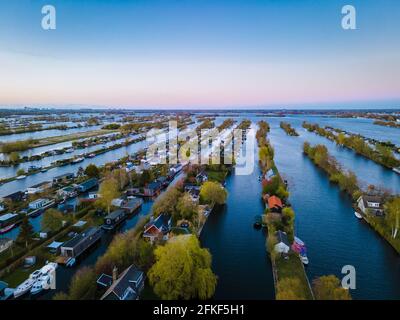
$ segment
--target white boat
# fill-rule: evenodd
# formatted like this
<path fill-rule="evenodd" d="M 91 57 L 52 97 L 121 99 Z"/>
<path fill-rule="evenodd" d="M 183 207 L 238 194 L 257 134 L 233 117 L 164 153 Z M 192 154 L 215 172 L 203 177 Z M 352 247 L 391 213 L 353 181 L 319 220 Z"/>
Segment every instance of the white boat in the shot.
<path fill-rule="evenodd" d="M 26 175 L 21 175 L 16 177 L 17 180 L 21 180 L 26 178 Z"/>
<path fill-rule="evenodd" d="M 359 219 L 362 219 L 363 218 L 361 214 L 356 211 L 354 211 L 354 215 Z"/>
<path fill-rule="evenodd" d="M 300 255 L 300 258 L 302 262 L 304 265 L 308 265 L 309 263 L 308 257 L 304 255 Z"/>
<path fill-rule="evenodd" d="M 400 174 L 400 167 L 396 167 L 398 168 L 393 168 L 392 170 L 397 173 Z"/>
<path fill-rule="evenodd" d="M 77 163 L 81 162 L 85 160 L 83 157 L 78 157 L 80 158 L 75 158 L 73 161 L 72 159 L 72 163 Z"/>
<path fill-rule="evenodd" d="M 305 246 L 305 243 L 299 238 L 295 236 L 294 239 L 295 242 L 301 246 Z"/>
<path fill-rule="evenodd" d="M 55 278 L 55 272 L 59 264 L 51 262 L 49 263 L 48 263 L 39 270 L 40 274 L 40 275 L 35 283 L 32 287 L 30 291 L 33 295 L 37 294 L 44 290 L 50 289 L 52 282 Z"/>
<path fill-rule="evenodd" d="M 17 298 L 25 294 L 29 291 L 30 291 L 33 286 L 41 275 L 41 274 L 40 270 L 35 270 L 29 277 L 29 278 L 19 285 L 15 290 L 13 294 L 14 294 L 14 298 Z"/>

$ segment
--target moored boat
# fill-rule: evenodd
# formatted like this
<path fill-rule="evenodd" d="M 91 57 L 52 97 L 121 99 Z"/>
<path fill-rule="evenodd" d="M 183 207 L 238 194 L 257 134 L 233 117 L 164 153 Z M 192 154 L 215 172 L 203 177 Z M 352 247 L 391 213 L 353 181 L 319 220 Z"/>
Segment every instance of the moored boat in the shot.
<path fill-rule="evenodd" d="M 9 225 L 5 227 L 0 229 L 0 234 L 3 234 L 8 232 L 13 229 L 16 225 L 17 224 L 13 224 Z"/>
<path fill-rule="evenodd" d="M 21 180 L 26 178 L 26 175 L 21 175 L 16 177 L 17 180 Z"/>
<path fill-rule="evenodd" d="M 358 219 L 362 219 L 363 218 L 361 214 L 359 212 L 355 211 L 354 210 L 354 214 Z"/>
<path fill-rule="evenodd" d="M 392 170 L 397 173 L 400 174 L 400 167 L 395 167 L 397 168 L 393 168 Z"/>

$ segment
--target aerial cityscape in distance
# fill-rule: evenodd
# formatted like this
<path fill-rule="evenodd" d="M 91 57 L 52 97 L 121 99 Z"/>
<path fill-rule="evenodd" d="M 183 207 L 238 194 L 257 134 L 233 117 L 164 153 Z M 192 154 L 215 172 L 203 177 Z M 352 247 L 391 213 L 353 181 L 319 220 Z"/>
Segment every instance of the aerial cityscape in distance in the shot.
<path fill-rule="evenodd" d="M 26 1 L 0 3 L 0 206 L 0 300 L 148 300 L 210 301 L 292 300 L 400 300 L 400 84 L 399 3 L 395 1 L 289 1 L 118 1 L 34 2 Z M 162 305 L 152 313 L 188 315 L 190 309 L 169 309 Z M 219 314 L 246 314 L 245 310 L 228 304 Z"/>

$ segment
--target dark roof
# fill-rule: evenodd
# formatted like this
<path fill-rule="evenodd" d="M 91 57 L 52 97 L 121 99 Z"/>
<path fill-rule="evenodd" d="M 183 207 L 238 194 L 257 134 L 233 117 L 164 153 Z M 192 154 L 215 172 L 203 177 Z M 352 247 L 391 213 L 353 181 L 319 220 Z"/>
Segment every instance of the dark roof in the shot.
<path fill-rule="evenodd" d="M 146 230 L 152 226 L 154 225 L 155 227 L 163 232 L 168 232 L 169 230 L 169 222 L 171 218 L 171 216 L 167 214 L 162 214 L 152 221 L 149 222 L 145 227 Z"/>
<path fill-rule="evenodd" d="M 112 212 L 104 218 L 107 219 L 114 219 L 119 216 L 125 214 L 125 211 L 121 209 L 117 209 L 119 210 L 116 210 Z"/>
<path fill-rule="evenodd" d="M 101 285 L 105 287 L 108 287 L 112 285 L 113 280 L 112 276 L 108 275 L 103 273 L 97 280 L 97 282 L 100 286 Z"/>
<path fill-rule="evenodd" d="M 113 293 L 121 300 L 123 299 L 128 300 L 134 300 L 138 297 L 139 293 L 140 284 L 144 279 L 144 273 L 136 268 L 134 265 L 129 266 L 111 286 L 106 292 L 101 299 L 105 299 L 108 296 Z M 124 296 L 127 292 L 128 287 L 133 290 L 124 298 Z"/>
<path fill-rule="evenodd" d="M 122 208 L 128 208 L 126 209 L 134 208 L 138 207 L 141 203 L 142 205 L 143 200 L 139 198 L 132 198 L 134 199 L 129 199 L 127 202 L 122 205 Z"/>
<path fill-rule="evenodd" d="M 158 189 L 161 187 L 161 182 L 159 181 L 154 181 L 150 183 L 149 183 L 147 187 L 147 189 L 157 190 Z"/>
<path fill-rule="evenodd" d="M 380 203 L 379 204 L 379 208 L 383 208 L 382 203 L 383 205 L 383 198 L 379 196 L 375 195 L 363 195 L 362 198 L 364 205 L 367 209 L 369 206 L 368 207 L 368 202 Z"/>
<path fill-rule="evenodd" d="M 275 232 L 275 235 L 277 239 L 278 243 L 282 243 L 281 242 L 287 245 L 288 246 L 290 246 L 287 236 L 288 235 L 284 232 L 280 230 L 279 230 Z"/>
<path fill-rule="evenodd" d="M 69 247 L 73 248 L 74 247 L 83 240 L 91 236 L 96 233 L 99 229 L 98 227 L 90 227 L 88 229 L 76 236 L 72 239 L 64 243 L 62 247 Z"/>
<path fill-rule="evenodd" d="M 15 192 L 6 196 L 2 197 L 6 199 L 7 198 L 13 199 L 15 198 L 19 198 L 23 196 L 24 196 L 24 192 L 20 191 L 16 191 L 18 192 Z"/>
<path fill-rule="evenodd" d="M 79 183 L 79 187 L 89 188 L 93 187 L 98 184 L 98 180 L 95 178 L 91 178 L 80 184 Z"/>
<path fill-rule="evenodd" d="M 53 179 L 59 179 L 71 176 L 75 175 L 74 174 L 70 172 L 68 173 L 62 174 L 54 177 Z"/>

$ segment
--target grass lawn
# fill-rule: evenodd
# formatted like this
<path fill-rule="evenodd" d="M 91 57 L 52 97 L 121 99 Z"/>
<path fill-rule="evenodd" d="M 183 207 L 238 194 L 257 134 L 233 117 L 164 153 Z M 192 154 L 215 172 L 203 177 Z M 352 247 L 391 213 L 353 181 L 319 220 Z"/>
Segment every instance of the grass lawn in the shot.
<path fill-rule="evenodd" d="M 278 279 L 289 278 L 297 278 L 300 280 L 302 287 L 302 295 L 306 300 L 312 300 L 312 295 L 309 288 L 307 279 L 302 263 L 298 257 L 294 254 L 290 254 L 288 259 L 286 260 L 280 257 L 277 257 L 275 262 L 278 275 Z"/>
<path fill-rule="evenodd" d="M 208 180 L 212 181 L 216 181 L 221 183 L 225 180 L 227 173 L 228 172 L 218 171 L 207 171 L 208 179 Z"/>
<path fill-rule="evenodd" d="M 21 267 L 10 273 L 10 274 L 3 278 L 4 281 L 8 283 L 9 287 L 14 288 L 16 287 L 28 278 L 31 273 L 36 270 L 40 268 L 38 264 L 35 264 L 35 265 L 29 268 L 24 269 L 26 268 Z"/>

